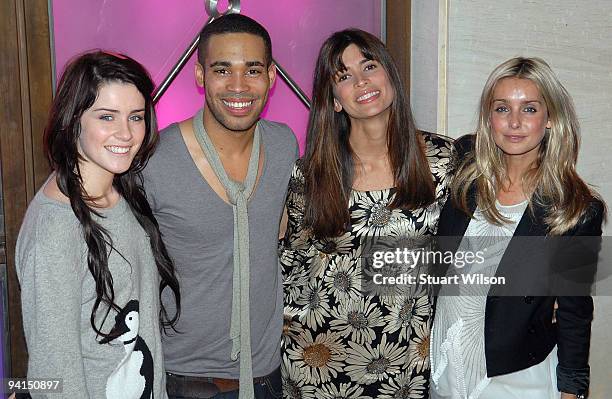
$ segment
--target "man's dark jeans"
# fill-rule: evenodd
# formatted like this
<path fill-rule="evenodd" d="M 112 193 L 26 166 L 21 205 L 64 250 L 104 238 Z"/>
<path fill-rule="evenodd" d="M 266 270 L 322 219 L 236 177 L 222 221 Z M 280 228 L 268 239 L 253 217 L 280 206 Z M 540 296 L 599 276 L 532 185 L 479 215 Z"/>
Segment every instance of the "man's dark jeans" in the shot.
<path fill-rule="evenodd" d="M 254 385 L 255 399 L 277 399 L 282 397 L 282 383 L 280 369 L 278 369 L 265 378 L 264 382 Z M 237 399 L 239 394 L 239 390 L 229 392 L 219 393 L 211 397 L 211 399 Z M 178 396 L 169 395 L 169 399 L 203 399 L 201 398 Z"/>

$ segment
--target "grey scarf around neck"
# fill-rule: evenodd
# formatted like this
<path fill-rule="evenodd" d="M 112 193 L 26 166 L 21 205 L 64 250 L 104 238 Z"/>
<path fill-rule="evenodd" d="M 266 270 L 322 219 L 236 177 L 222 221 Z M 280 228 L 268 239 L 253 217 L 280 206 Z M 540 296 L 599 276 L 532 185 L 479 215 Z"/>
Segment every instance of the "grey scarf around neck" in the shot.
<path fill-rule="evenodd" d="M 249 248 L 248 199 L 252 193 L 255 186 L 259 164 L 261 134 L 257 125 L 254 134 L 253 145 L 250 157 L 247 174 L 244 184 L 231 180 L 224 169 L 218 153 L 204 128 L 203 121 L 203 111 L 201 108 L 193 119 L 193 126 L 196 138 L 215 174 L 223 186 L 233 210 L 233 237 L 234 241 L 233 260 L 233 284 L 230 335 L 232 342 L 231 360 L 236 361 L 240 353 L 240 382 L 239 399 L 254 399 L 250 329 L 249 283 L 250 279 Z"/>

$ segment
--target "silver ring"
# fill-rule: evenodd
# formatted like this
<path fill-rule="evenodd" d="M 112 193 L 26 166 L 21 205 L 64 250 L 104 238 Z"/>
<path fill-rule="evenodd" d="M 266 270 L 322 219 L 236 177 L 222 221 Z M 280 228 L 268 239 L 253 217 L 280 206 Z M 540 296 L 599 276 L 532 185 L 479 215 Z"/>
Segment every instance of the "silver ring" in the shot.
<path fill-rule="evenodd" d="M 228 0 L 228 8 L 224 12 L 220 13 L 217 7 L 218 4 L 218 0 L 205 0 L 205 7 L 206 11 L 210 17 L 215 18 L 228 14 L 240 14 L 240 0 Z"/>

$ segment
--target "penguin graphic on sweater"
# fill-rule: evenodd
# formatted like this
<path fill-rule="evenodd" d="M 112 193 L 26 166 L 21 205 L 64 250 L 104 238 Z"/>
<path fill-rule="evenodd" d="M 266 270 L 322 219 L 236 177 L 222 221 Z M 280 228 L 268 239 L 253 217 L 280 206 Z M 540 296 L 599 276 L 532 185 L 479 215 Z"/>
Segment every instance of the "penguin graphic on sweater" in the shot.
<path fill-rule="evenodd" d="M 152 355 L 145 341 L 138 335 L 139 327 L 139 302 L 131 299 L 115 317 L 115 324 L 110 333 L 110 337 L 105 338 L 100 341 L 101 345 L 115 340 L 123 344 L 125 355 L 106 381 L 106 398 L 153 399 L 153 384 L 154 376 Z"/>

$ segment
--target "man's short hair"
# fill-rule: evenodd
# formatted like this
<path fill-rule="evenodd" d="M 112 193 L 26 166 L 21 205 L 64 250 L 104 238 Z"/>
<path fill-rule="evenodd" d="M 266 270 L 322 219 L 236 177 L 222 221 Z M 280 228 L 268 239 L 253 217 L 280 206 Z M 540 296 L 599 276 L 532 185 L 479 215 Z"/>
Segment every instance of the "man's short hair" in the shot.
<path fill-rule="evenodd" d="M 269 33 L 263 26 L 253 19 L 241 14 L 228 14 L 222 16 L 208 24 L 203 28 L 199 35 L 198 54 L 198 60 L 200 64 L 204 65 L 205 54 L 209 39 L 213 36 L 230 33 L 248 33 L 259 37 L 263 40 L 265 48 L 266 65 L 269 66 L 272 61 L 272 52 L 271 39 Z"/>

